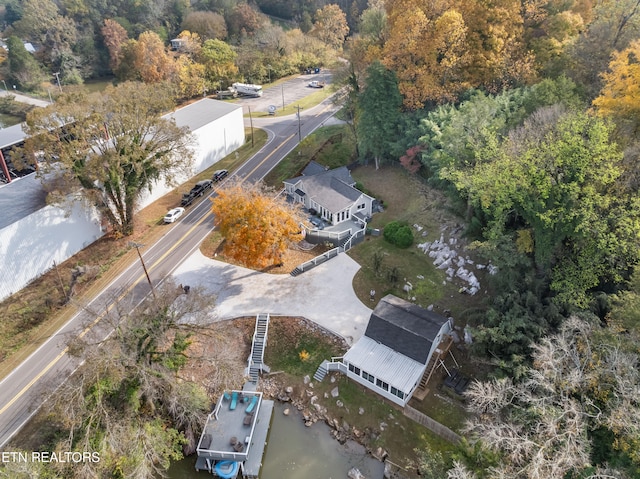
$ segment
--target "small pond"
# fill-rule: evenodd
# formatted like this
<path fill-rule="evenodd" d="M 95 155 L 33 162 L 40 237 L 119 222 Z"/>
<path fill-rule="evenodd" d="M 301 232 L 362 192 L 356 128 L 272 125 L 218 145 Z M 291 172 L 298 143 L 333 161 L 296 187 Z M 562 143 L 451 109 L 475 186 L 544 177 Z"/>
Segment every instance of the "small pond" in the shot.
<path fill-rule="evenodd" d="M 348 471 L 354 467 L 359 469 L 367 479 L 381 479 L 383 475 L 383 464 L 369 456 L 361 445 L 350 441 L 343 446 L 331 437 L 329 427 L 323 423 L 318 423 L 310 427 L 306 427 L 299 413 L 293 410 L 289 416 L 283 416 L 284 405 L 276 403 L 266 452 L 260 477 L 266 479 L 346 479 Z M 204 472 L 195 472 L 195 456 L 173 464 L 169 471 L 169 479 L 193 479 L 210 477 Z"/>

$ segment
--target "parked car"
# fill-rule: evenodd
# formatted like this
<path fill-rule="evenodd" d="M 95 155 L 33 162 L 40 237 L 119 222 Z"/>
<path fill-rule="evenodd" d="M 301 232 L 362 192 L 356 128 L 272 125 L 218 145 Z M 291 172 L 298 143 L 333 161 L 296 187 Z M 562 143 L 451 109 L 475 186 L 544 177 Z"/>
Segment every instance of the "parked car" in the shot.
<path fill-rule="evenodd" d="M 181 207 L 177 207 L 172 209 L 168 211 L 164 218 L 164 222 L 167 223 L 172 223 L 174 222 L 184 213 L 185 209 Z"/>
<path fill-rule="evenodd" d="M 316 227 L 316 229 L 320 230 L 324 229 L 324 223 L 321 219 L 314 216 L 309 219 L 310 223 Z"/>
<path fill-rule="evenodd" d="M 316 80 L 309 82 L 308 86 L 312 88 L 322 88 L 324 87 L 324 83 L 319 81 L 314 81 Z"/>
<path fill-rule="evenodd" d="M 206 190 L 212 188 L 212 180 L 206 179 L 207 180 L 202 180 L 196 183 L 196 185 L 192 188 L 191 193 L 192 195 L 197 196 L 202 196 Z"/>
<path fill-rule="evenodd" d="M 309 214 L 314 215 L 314 216 L 317 215 L 317 210 L 313 208 L 309 208 L 308 210 Z"/>
<path fill-rule="evenodd" d="M 214 182 L 218 182 L 227 177 L 229 172 L 225 169 L 221 169 L 214 172 L 212 179 Z"/>

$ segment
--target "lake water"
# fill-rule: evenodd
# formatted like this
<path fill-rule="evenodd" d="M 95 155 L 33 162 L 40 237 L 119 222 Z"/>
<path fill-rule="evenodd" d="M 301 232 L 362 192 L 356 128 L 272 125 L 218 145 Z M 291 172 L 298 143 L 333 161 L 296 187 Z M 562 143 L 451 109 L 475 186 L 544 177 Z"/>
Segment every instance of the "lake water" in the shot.
<path fill-rule="evenodd" d="M 354 467 L 358 468 L 367 479 L 381 479 L 383 475 L 383 464 L 369 456 L 361 445 L 351 441 L 342 445 L 330 436 L 330 429 L 325 423 L 318 423 L 306 428 L 299 412 L 292 409 L 289 417 L 282 414 L 286 406 L 276 403 L 266 451 L 260 476 L 261 479 L 346 479 L 348 471 Z M 201 479 L 207 477 L 207 473 L 195 471 L 195 455 L 172 465 L 169 471 L 169 479 Z"/>

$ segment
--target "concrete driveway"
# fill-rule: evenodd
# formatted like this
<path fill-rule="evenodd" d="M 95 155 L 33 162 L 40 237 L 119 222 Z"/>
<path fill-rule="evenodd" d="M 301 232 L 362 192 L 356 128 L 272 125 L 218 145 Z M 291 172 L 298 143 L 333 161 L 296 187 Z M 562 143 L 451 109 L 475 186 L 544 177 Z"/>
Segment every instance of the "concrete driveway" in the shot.
<path fill-rule="evenodd" d="M 302 316 L 345 338 L 349 344 L 353 344 L 364 334 L 371 312 L 356 296 L 352 286 L 352 280 L 360 266 L 346 254 L 342 254 L 296 277 L 262 273 L 207 258 L 197 251 L 193 254 L 174 271 L 173 278 L 176 283 L 193 287 L 202 287 L 208 292 L 217 296 L 216 306 L 213 316 L 213 320 L 221 320 L 264 313 L 281 316 Z"/>

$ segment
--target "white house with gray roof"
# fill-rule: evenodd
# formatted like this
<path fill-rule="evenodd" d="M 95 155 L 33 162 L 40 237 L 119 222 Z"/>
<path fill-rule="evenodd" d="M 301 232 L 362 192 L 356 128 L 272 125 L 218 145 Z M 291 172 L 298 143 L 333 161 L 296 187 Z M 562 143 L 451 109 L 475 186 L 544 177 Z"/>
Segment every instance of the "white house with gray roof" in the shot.
<path fill-rule="evenodd" d="M 285 190 L 287 194 L 294 202 L 302 204 L 307 209 L 315 210 L 321 218 L 333 225 L 356 219 L 363 220 L 371 217 L 374 198 L 369 196 L 355 188 L 355 183 L 349 171 L 345 166 L 329 170 L 312 161 L 305 169 L 301 176 L 284 181 Z"/>
<path fill-rule="evenodd" d="M 350 378 L 402 407 L 406 405 L 420 384 L 422 379 L 430 375 L 443 351 L 438 349 L 447 339 L 453 327 L 451 320 L 392 295 L 387 295 L 381 299 L 372 313 L 364 335 L 347 352 L 342 358 L 334 358 L 332 362 L 322 363 L 326 370 L 337 370 L 344 373 Z"/>

